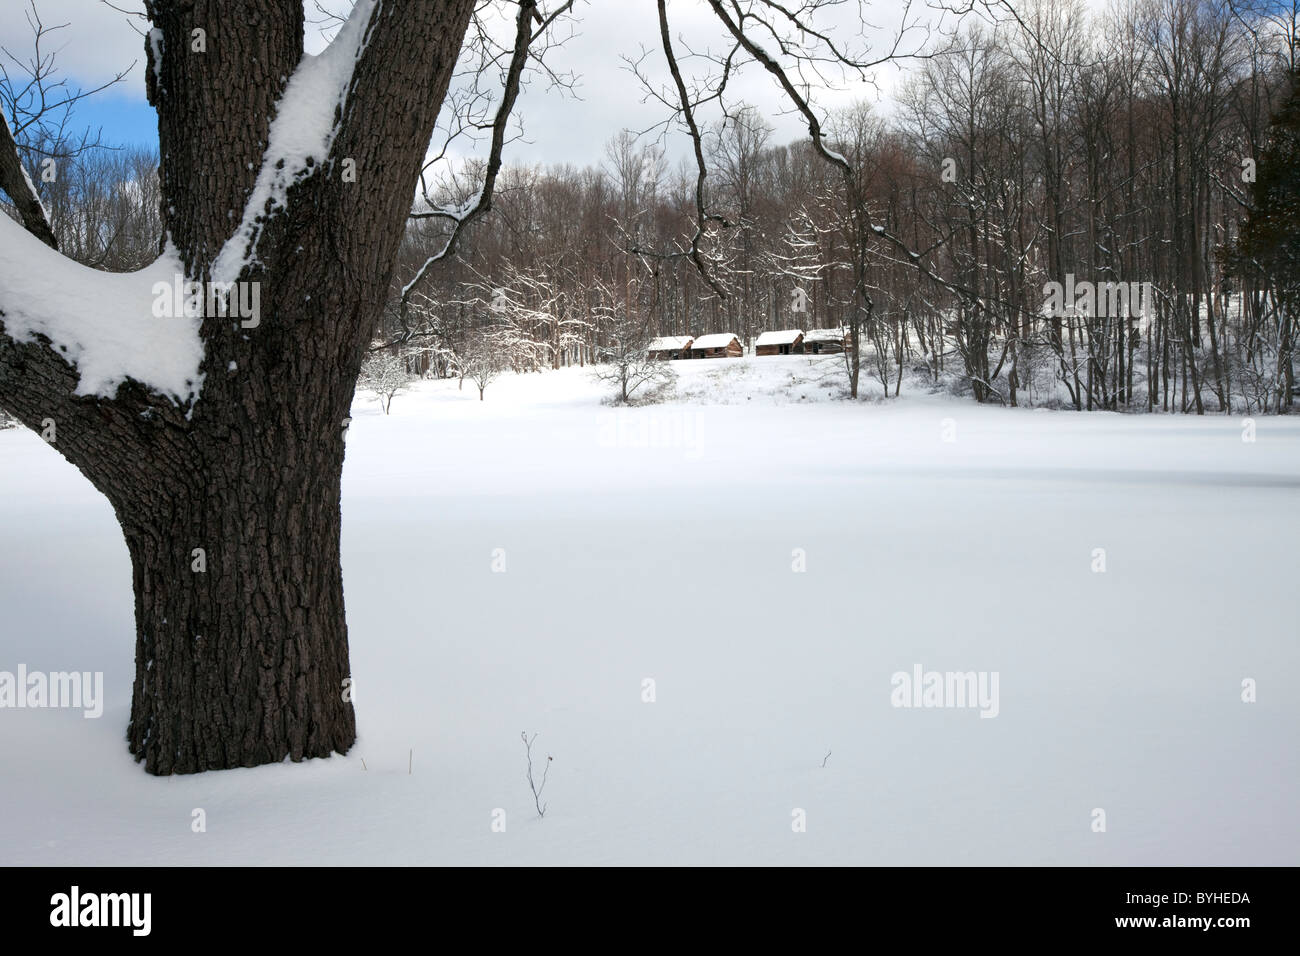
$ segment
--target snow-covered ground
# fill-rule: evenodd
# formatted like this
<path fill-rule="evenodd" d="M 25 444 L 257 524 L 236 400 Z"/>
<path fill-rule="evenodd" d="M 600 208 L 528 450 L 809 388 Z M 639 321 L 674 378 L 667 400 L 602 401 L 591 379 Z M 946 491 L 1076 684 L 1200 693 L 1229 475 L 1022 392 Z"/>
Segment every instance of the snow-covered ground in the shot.
<path fill-rule="evenodd" d="M 0 710 L 0 862 L 17 864 L 374 863 L 1300 864 L 1300 775 L 1296 559 L 1300 528 L 1300 420 L 1258 418 L 1255 442 L 1244 442 L 1242 420 L 994 409 L 914 389 L 898 401 L 837 402 L 805 358 L 680 363 L 679 401 L 630 409 L 609 408 L 581 369 L 499 380 L 480 403 L 473 387 L 428 381 L 397 397 L 388 418 L 364 395 L 355 402 L 344 479 L 344 570 L 361 739 L 346 758 L 163 779 L 147 776 L 124 749 L 134 645 L 129 560 L 108 503 L 34 433 L 0 431 L 0 669 L 104 671 L 107 702 L 100 720 L 69 710 Z M 998 673 L 997 717 L 985 720 L 975 708 L 894 708 L 892 675 L 922 670 Z M 540 821 L 524 778 L 523 730 L 553 759 Z M 1242 702 L 1244 679 L 1257 681 L 1257 703 Z M 191 832 L 194 809 L 206 811 L 206 833 Z M 1094 832 L 1095 808 L 1105 810 L 1106 832 Z"/>

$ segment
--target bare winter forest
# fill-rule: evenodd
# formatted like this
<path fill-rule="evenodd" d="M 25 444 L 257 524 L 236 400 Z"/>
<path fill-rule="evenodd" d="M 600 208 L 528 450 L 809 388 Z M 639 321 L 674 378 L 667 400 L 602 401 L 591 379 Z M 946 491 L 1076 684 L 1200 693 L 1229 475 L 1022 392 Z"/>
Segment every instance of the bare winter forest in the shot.
<path fill-rule="evenodd" d="M 695 167 L 668 161 L 661 146 L 623 134 L 588 169 L 513 167 L 503 172 L 494 217 L 473 228 L 461 261 L 429 283 L 410 311 L 434 349 L 448 348 L 481 322 L 495 290 L 506 291 L 506 320 L 537 347 L 526 361 L 554 364 L 599 361 L 612 317 L 629 310 L 664 335 L 735 331 L 747 342 L 769 328 L 847 326 L 862 347 L 861 372 L 896 390 L 903 365 L 928 364 L 934 377 L 955 371 L 978 401 L 1194 412 L 1286 410 L 1292 404 L 1294 319 L 1300 285 L 1300 202 L 1296 190 L 1300 109 L 1293 83 L 1300 53 L 1300 9 L 1166 0 L 1093 17 L 1074 4 L 1039 3 L 1018 22 L 973 26 L 952 38 L 948 54 L 924 62 L 887 112 L 864 103 L 833 113 L 827 126 L 831 149 L 848 158 L 852 172 L 824 160 L 810 142 L 776 143 L 763 116 L 741 103 L 702 133 L 708 209 L 717 217 L 704 250 L 717 290 L 684 254 L 695 230 Z M 1046 282 L 1150 283 L 1155 292 L 1146 321 L 1096 308 L 1044 309 Z M 444 239 L 435 218 L 412 230 L 403 247 L 403 282 Z M 434 202 L 465 199 L 476 176 L 434 192 Z M 806 316 L 791 311 L 795 288 L 808 292 Z"/>
<path fill-rule="evenodd" d="M 599 363 L 651 336 L 735 331 L 747 345 L 765 329 L 846 327 L 853 340 L 844 383 L 854 396 L 862 374 L 896 395 L 906 369 L 970 394 L 980 403 L 1191 412 L 1287 412 L 1294 401 L 1293 327 L 1300 300 L 1300 105 L 1294 83 L 1300 60 L 1300 5 L 1259 0 L 1150 0 L 1095 14 L 1077 2 L 1024 4 L 1017 16 L 969 23 L 916 66 L 891 100 L 834 109 L 825 121 L 826 155 L 809 140 L 776 142 L 769 121 L 752 106 L 720 97 L 722 116 L 697 130 L 703 171 L 688 154 L 672 159 L 663 129 L 621 133 L 596 147 L 588 167 L 506 164 L 497 178 L 492 213 L 461 229 L 454 254 L 425 267 L 446 246 L 452 222 L 438 211 L 471 202 L 484 181 L 484 160 L 424 177 L 376 342 L 399 354 L 407 371 L 447 376 L 487 365 L 523 369 Z M 149 155 L 70 144 L 47 122 L 22 125 L 22 99 L 7 104 L 34 176 L 44 155 L 69 155 L 69 172 L 41 190 L 62 250 L 82 262 L 114 270 L 139 268 L 156 254 L 159 197 Z M 453 141 L 476 117 L 471 107 L 443 135 Z M 1066 288 L 1064 308 L 1049 307 L 1048 283 Z M 1080 300 L 1071 291 L 1089 286 L 1096 296 Z"/>

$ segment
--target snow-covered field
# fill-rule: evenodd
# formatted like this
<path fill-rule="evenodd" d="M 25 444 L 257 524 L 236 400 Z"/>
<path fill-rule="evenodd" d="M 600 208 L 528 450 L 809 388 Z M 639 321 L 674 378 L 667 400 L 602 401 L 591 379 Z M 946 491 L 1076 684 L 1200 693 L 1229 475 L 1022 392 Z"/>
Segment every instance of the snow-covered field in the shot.
<path fill-rule="evenodd" d="M 1300 664 L 1296 562 L 1300 528 L 1300 420 L 1258 418 L 1255 442 L 1244 442 L 1241 419 L 1003 410 L 913 390 L 894 402 L 833 402 L 804 358 L 683 363 L 677 403 L 610 409 L 581 369 L 497 381 L 481 404 L 470 385 L 428 381 L 397 397 L 388 418 L 364 395 L 355 402 L 344 479 L 344 570 L 361 739 L 346 758 L 162 779 L 147 776 L 124 749 L 134 643 L 129 560 L 108 503 L 33 432 L 0 431 L 0 669 L 104 671 L 106 703 L 100 720 L 73 710 L 0 709 L 0 862 L 13 864 L 372 863 L 1299 864 Z M 894 708 L 892 676 L 922 670 L 998 673 L 997 717 L 984 719 L 977 708 Z M 523 730 L 553 759 L 540 821 L 524 778 Z M 1245 679 L 1257 681 L 1257 702 L 1241 701 Z M 206 833 L 190 829 L 194 809 L 206 811 Z"/>

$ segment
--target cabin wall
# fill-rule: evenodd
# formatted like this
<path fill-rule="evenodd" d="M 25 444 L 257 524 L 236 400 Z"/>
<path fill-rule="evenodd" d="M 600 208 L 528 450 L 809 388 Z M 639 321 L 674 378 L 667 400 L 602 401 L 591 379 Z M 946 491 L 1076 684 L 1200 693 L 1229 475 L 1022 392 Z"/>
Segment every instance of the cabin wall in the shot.
<path fill-rule="evenodd" d="M 780 355 L 803 354 L 805 350 L 802 335 L 794 343 L 764 345 L 755 347 L 755 356 L 775 356 Z"/>

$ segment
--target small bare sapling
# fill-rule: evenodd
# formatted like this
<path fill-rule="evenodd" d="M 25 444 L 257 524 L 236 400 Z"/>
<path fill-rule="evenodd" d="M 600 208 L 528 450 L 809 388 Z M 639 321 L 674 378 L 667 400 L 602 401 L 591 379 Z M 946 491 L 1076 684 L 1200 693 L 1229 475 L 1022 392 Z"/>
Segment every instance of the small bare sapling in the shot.
<path fill-rule="evenodd" d="M 535 782 L 532 754 L 532 745 L 536 738 L 536 733 L 530 738 L 526 732 L 521 732 L 521 739 L 525 746 L 527 762 L 527 780 L 535 800 L 535 806 L 540 817 L 544 817 L 548 805 L 541 803 L 540 798 L 546 784 L 549 771 L 549 765 L 553 758 L 548 753 L 540 785 Z"/>

